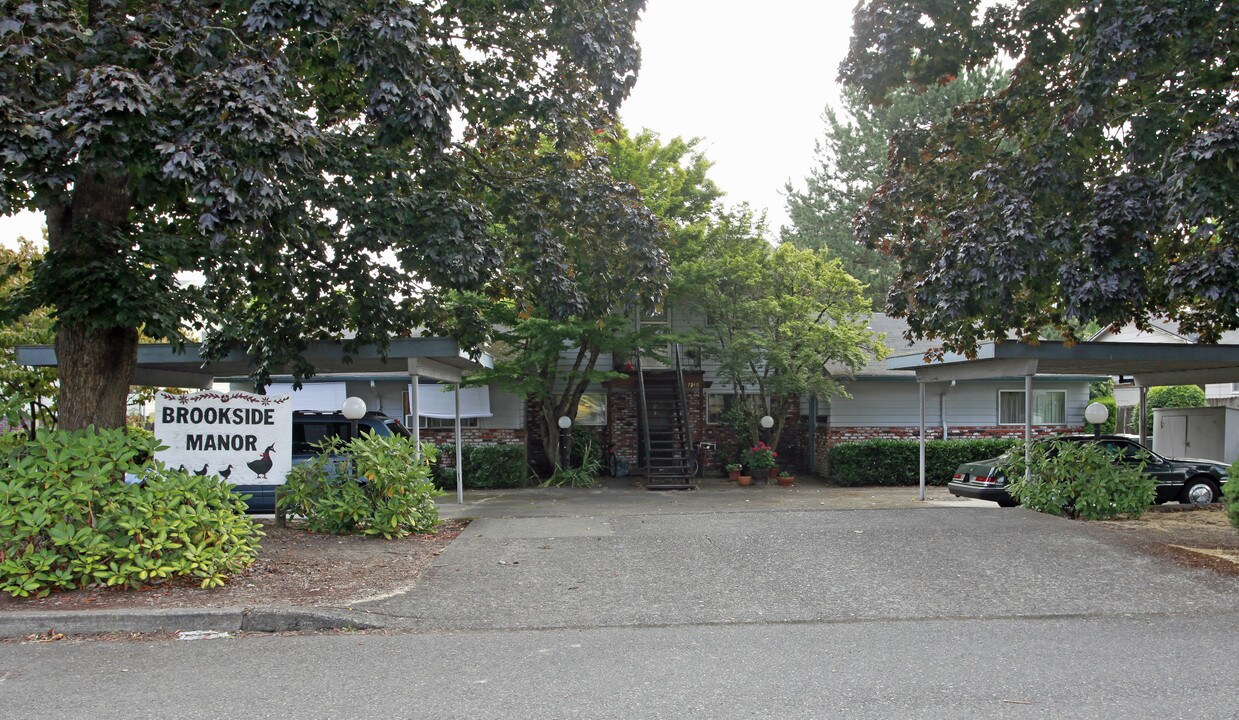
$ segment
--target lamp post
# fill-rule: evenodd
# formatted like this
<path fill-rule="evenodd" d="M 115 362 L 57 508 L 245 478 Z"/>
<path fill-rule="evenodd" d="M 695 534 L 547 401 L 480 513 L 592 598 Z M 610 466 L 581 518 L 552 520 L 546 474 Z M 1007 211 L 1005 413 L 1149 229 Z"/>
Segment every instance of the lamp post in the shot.
<path fill-rule="evenodd" d="M 1084 413 L 1084 417 L 1086 421 L 1094 426 L 1094 437 L 1100 437 L 1101 431 L 1101 424 L 1107 421 L 1109 415 L 1109 411 L 1107 407 L 1101 403 L 1093 402 L 1087 406 Z"/>
<path fill-rule="evenodd" d="M 768 442 L 770 438 L 770 431 L 774 424 L 774 419 L 768 414 L 759 419 L 759 424 L 764 432 L 765 437 L 764 440 Z M 771 471 L 767 469 L 765 477 L 754 480 L 759 484 L 767 484 Z M 775 449 L 771 446 L 771 452 Z"/>
<path fill-rule="evenodd" d="M 560 430 L 560 442 L 561 468 L 565 469 L 569 469 L 570 461 L 570 451 L 569 444 L 570 434 L 567 432 L 572 424 L 572 419 L 565 415 L 558 418 L 557 424 Z"/>
<path fill-rule="evenodd" d="M 358 428 L 358 420 L 365 416 L 367 409 L 365 401 L 357 397 L 353 396 L 347 398 L 342 405 L 342 413 L 346 419 L 350 420 L 350 440 L 357 436 Z"/>

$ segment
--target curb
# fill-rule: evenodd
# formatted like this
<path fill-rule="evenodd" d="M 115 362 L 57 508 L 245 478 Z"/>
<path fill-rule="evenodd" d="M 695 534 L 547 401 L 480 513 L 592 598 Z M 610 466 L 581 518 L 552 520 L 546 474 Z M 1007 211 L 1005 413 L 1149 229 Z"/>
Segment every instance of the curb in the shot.
<path fill-rule="evenodd" d="M 384 626 L 345 610 L 280 607 L 257 608 L 180 609 L 176 610 L 105 610 L 78 612 L 58 611 L 0 612 L 0 638 L 22 638 L 34 635 L 57 633 L 84 636 L 117 633 L 153 634 L 186 631 L 249 632 L 303 632 L 342 629 L 377 629 Z"/>

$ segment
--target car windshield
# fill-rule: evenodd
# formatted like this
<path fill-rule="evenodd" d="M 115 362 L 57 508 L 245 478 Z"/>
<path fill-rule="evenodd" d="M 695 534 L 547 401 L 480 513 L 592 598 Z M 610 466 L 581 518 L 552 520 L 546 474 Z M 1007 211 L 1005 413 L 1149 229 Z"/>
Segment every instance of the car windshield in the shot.
<path fill-rule="evenodd" d="M 385 420 L 384 423 L 389 429 L 392 435 L 411 437 L 411 434 L 407 428 L 398 420 L 393 418 Z"/>

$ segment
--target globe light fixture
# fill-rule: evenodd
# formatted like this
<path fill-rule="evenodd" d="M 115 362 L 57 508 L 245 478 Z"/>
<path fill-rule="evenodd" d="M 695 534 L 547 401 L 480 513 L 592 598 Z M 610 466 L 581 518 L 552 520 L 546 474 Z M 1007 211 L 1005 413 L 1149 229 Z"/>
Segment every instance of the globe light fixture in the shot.
<path fill-rule="evenodd" d="M 342 413 L 346 419 L 353 421 L 361 419 L 367 413 L 367 405 L 363 399 L 356 397 L 348 397 L 344 402 L 342 406 Z"/>
<path fill-rule="evenodd" d="M 759 422 L 761 427 L 768 430 L 774 426 L 774 419 L 770 415 L 766 415 L 761 418 Z"/>
<path fill-rule="evenodd" d="M 565 415 L 558 418 L 557 423 L 559 428 L 565 430 L 571 427 L 572 423 L 571 418 Z"/>
<path fill-rule="evenodd" d="M 1087 406 L 1084 413 L 1084 417 L 1086 421 L 1094 426 L 1094 433 L 1095 437 L 1099 437 L 1101 432 L 1101 425 L 1109 418 L 1109 411 L 1107 407 L 1101 403 L 1093 402 Z"/>

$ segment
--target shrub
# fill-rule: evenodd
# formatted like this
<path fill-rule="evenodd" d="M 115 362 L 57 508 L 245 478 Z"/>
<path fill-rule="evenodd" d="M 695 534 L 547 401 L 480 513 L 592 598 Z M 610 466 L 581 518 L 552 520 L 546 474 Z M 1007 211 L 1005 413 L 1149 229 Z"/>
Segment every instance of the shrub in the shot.
<path fill-rule="evenodd" d="M 133 587 L 181 578 L 196 578 L 203 587 L 217 586 L 255 560 L 261 531 L 246 515 L 244 501 L 216 476 L 196 477 L 150 460 L 158 444 L 149 433 L 128 433 L 124 430 L 91 430 L 80 431 L 42 431 L 34 441 L 12 432 L 0 438 L 0 453 L 4 460 L 0 473 L 0 588 L 14 596 L 46 595 L 52 591 L 99 585 Z M 142 484 L 125 484 L 126 472 L 139 477 Z"/>
<path fill-rule="evenodd" d="M 1106 421 L 1101 423 L 1100 430 L 1101 434 L 1112 434 L 1115 432 L 1117 417 L 1117 406 L 1114 397 L 1101 397 L 1090 401 L 1099 403 L 1105 406 L 1109 412 Z M 1085 422 L 1084 429 L 1087 433 L 1093 433 L 1095 425 Z"/>
<path fill-rule="evenodd" d="M 1226 507 L 1229 521 L 1234 527 L 1239 528 L 1239 458 L 1229 467 L 1228 477 L 1228 481 L 1224 487 L 1223 492 L 1223 496 L 1227 503 Z"/>
<path fill-rule="evenodd" d="M 463 479 L 465 489 L 486 489 L 523 487 L 527 485 L 529 474 L 526 468 L 525 451 L 522 445 L 466 445 L 462 447 Z M 434 484 L 441 489 L 456 489 L 456 475 L 455 468 L 446 464 L 448 460 L 454 461 L 456 447 L 452 444 L 439 445 L 440 463 L 435 467 Z"/>
<path fill-rule="evenodd" d="M 571 463 L 575 468 L 583 465 L 587 458 L 587 453 L 592 453 L 593 457 L 602 458 L 602 444 L 596 432 L 588 427 L 578 424 L 573 424 L 571 428 L 572 443 L 570 450 Z"/>
<path fill-rule="evenodd" d="M 587 447 L 582 457 L 580 464 L 567 469 L 557 466 L 552 476 L 542 483 L 542 487 L 552 486 L 587 487 L 592 487 L 597 483 L 597 479 L 601 466 L 601 451 L 596 447 Z"/>
<path fill-rule="evenodd" d="M 1121 515 L 1138 517 L 1153 503 L 1156 493 L 1156 480 L 1143 472 L 1144 463 L 1115 462 L 1112 452 L 1099 444 L 1054 441 L 1036 444 L 1032 450 L 1029 465 L 1031 472 L 1025 479 L 1025 464 L 1023 454 L 1011 453 L 1004 459 L 1003 472 L 1012 480 L 1007 488 L 1010 495 L 1026 507 L 1046 513 L 1090 520 L 1105 520 Z"/>
<path fill-rule="evenodd" d="M 431 469 L 436 457 L 436 448 L 430 444 L 423 445 L 423 454 L 418 458 L 416 442 L 404 436 L 385 436 L 367 433 L 346 442 L 337 437 L 327 439 L 318 446 L 321 451 L 307 462 L 292 469 L 276 504 L 283 512 L 303 516 L 310 531 L 336 534 L 358 533 L 393 538 L 420 532 L 434 532 L 439 522 L 438 509 L 432 498 L 442 493 L 430 482 Z"/>
<path fill-rule="evenodd" d="M 1146 419 L 1146 428 L 1148 433 L 1153 433 L 1153 410 L 1157 408 L 1192 407 L 1202 407 L 1207 405 L 1205 394 L 1200 387 L 1193 385 L 1183 385 L 1179 386 L 1168 386 L 1151 388 L 1147 396 L 1147 403 L 1148 415 Z"/>
<path fill-rule="evenodd" d="M 919 443 L 915 440 L 886 440 L 881 439 L 834 445 L 829 452 L 832 482 L 844 486 L 875 485 L 915 485 L 919 483 Z M 960 464 L 996 457 L 1023 441 L 1008 439 L 971 439 L 967 440 L 927 440 L 926 445 L 926 483 L 933 485 L 946 485 Z"/>

